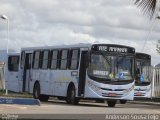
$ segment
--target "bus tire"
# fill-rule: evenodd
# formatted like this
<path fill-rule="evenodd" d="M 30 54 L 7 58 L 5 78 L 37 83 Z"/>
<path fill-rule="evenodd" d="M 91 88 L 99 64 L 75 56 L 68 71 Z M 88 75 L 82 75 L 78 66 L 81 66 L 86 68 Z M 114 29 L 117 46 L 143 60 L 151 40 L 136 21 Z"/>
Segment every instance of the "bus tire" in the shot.
<path fill-rule="evenodd" d="M 49 95 L 40 95 L 40 99 L 39 97 L 40 101 L 48 101 L 49 99 Z"/>
<path fill-rule="evenodd" d="M 107 100 L 108 107 L 115 107 L 117 101 L 115 100 Z"/>
<path fill-rule="evenodd" d="M 40 86 L 38 82 L 36 82 L 33 89 L 33 98 L 36 99 L 40 99 Z"/>
<path fill-rule="evenodd" d="M 65 100 L 65 97 L 58 96 L 57 99 L 60 100 Z"/>
<path fill-rule="evenodd" d="M 69 104 L 78 104 L 79 100 L 79 99 L 74 96 L 76 96 L 76 92 L 75 87 L 76 86 L 73 85 L 69 86 L 67 93 L 67 95 L 66 102 Z"/>
<path fill-rule="evenodd" d="M 120 100 L 120 104 L 126 104 L 127 100 Z"/>

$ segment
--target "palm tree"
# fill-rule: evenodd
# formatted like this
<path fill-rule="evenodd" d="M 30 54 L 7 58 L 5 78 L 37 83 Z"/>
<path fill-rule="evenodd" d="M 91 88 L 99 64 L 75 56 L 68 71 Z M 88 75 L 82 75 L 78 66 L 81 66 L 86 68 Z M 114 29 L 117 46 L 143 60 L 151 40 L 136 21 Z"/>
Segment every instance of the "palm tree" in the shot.
<path fill-rule="evenodd" d="M 160 46 L 159 48 L 158 43 L 156 46 L 156 50 L 159 55 L 160 53 Z"/>
<path fill-rule="evenodd" d="M 160 53 L 160 41 L 159 39 L 156 45 L 156 50 L 159 55 Z"/>
<path fill-rule="evenodd" d="M 150 15 L 148 16 L 151 18 L 153 18 L 154 12 L 155 14 L 156 8 L 157 0 L 134 0 L 134 4 L 141 8 L 144 14 Z"/>

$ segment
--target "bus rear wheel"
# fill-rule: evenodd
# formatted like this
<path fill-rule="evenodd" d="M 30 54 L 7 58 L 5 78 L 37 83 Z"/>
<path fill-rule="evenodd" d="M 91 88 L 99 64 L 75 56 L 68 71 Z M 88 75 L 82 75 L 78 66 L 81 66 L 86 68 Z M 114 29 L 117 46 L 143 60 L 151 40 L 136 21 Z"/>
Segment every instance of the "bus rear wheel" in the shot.
<path fill-rule="evenodd" d="M 108 107 L 115 107 L 117 101 L 115 100 L 107 100 Z"/>
<path fill-rule="evenodd" d="M 33 94 L 33 98 L 38 99 L 41 101 L 48 101 L 49 97 L 48 95 L 41 95 L 40 92 L 40 84 L 38 82 L 34 85 Z"/>
<path fill-rule="evenodd" d="M 66 102 L 69 104 L 78 104 L 79 100 L 80 99 L 76 98 L 76 93 L 74 85 L 73 85 L 69 87 L 67 94 Z"/>
<path fill-rule="evenodd" d="M 38 99 L 40 99 L 40 87 L 39 83 L 37 83 L 34 85 L 33 92 L 33 98 Z"/>
<path fill-rule="evenodd" d="M 39 97 L 40 101 L 48 101 L 49 100 L 49 96 L 47 95 L 40 95 L 40 99 Z"/>

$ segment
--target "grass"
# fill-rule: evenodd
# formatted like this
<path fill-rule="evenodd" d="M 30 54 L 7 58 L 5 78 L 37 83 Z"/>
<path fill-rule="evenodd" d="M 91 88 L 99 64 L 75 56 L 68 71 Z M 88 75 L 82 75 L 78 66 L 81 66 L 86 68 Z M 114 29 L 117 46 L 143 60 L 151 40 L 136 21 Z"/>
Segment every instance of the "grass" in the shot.
<path fill-rule="evenodd" d="M 5 94 L 5 90 L 4 89 L 0 89 L 0 96 Z"/>
<path fill-rule="evenodd" d="M 17 93 L 9 91 L 8 92 L 7 96 L 6 94 L 6 90 L 0 90 L 0 97 L 11 97 L 24 98 L 32 98 L 32 95 L 27 93 L 28 92 L 18 93 Z"/>

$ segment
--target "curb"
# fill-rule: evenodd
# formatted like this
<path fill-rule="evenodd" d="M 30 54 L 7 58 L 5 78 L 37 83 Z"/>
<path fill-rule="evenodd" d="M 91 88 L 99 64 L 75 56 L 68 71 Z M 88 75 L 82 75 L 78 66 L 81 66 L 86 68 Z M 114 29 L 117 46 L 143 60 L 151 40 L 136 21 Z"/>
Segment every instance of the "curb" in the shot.
<path fill-rule="evenodd" d="M 13 98 L 7 97 L 9 98 L 5 97 L 7 98 L 1 97 L 0 98 L 0 104 L 13 104 L 26 105 L 39 105 L 40 107 L 41 104 L 39 100 L 38 99 L 26 98 Z"/>
<path fill-rule="evenodd" d="M 157 102 L 150 102 L 138 101 L 130 101 L 127 103 L 136 104 L 141 104 L 152 105 L 156 105 L 160 106 L 160 101 L 159 103 Z"/>

